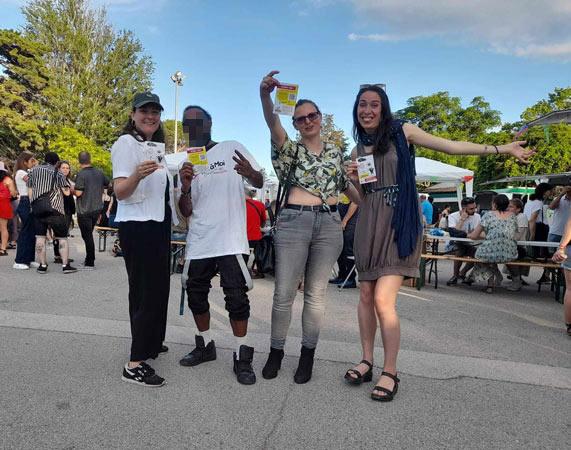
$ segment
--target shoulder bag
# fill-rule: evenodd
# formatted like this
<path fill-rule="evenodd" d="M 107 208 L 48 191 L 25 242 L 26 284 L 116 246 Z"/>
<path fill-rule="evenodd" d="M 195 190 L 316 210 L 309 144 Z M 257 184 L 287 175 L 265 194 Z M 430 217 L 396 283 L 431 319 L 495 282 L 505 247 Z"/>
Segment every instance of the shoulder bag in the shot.
<path fill-rule="evenodd" d="M 34 200 L 31 204 L 32 213 L 39 218 L 44 218 L 49 216 L 58 215 L 62 214 L 51 206 L 55 203 L 55 198 L 57 194 L 54 189 L 58 171 L 54 169 L 54 173 L 51 184 L 50 190 L 44 193 Z"/>

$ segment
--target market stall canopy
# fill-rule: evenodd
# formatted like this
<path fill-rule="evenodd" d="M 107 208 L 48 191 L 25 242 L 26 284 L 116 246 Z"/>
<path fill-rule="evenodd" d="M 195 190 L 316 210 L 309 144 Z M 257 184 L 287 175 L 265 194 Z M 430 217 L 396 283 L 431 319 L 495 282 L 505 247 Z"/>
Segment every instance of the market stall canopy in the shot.
<path fill-rule="evenodd" d="M 505 183 L 526 182 L 533 182 L 537 184 L 544 182 L 548 182 L 552 184 L 563 185 L 571 182 L 571 172 L 565 172 L 561 173 L 551 174 L 531 175 L 512 177 L 507 177 L 496 180 L 480 183 L 480 185 L 485 185 Z"/>
<path fill-rule="evenodd" d="M 474 173 L 470 170 L 461 168 L 438 161 L 422 157 L 415 158 L 416 168 L 416 182 L 445 183 L 453 183 L 457 193 L 457 198 L 459 205 L 462 199 L 462 184 L 466 185 L 466 196 L 472 196 L 473 192 L 473 185 Z"/>

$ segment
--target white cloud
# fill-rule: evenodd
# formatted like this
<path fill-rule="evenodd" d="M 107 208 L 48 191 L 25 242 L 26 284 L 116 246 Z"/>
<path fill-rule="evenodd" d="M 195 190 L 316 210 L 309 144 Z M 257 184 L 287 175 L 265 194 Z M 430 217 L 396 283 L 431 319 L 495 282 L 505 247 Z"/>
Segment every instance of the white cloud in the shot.
<path fill-rule="evenodd" d="M 353 6 L 360 20 L 362 29 L 350 34 L 348 39 L 357 40 L 390 41 L 440 36 L 449 40 L 474 42 L 490 50 L 522 57 L 544 57 L 571 60 L 571 0 L 406 0 L 344 0 Z"/>
<path fill-rule="evenodd" d="M 381 42 L 393 42 L 398 41 L 403 39 L 402 37 L 394 35 L 384 34 L 365 34 L 367 35 L 351 33 L 348 35 L 348 39 L 354 41 L 361 40 L 365 40 Z"/>

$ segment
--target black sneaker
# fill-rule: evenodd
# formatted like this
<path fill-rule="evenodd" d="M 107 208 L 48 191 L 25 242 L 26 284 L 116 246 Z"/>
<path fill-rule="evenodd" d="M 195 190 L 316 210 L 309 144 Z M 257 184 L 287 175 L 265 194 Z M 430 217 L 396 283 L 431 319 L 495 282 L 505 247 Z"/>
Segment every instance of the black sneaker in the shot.
<path fill-rule="evenodd" d="M 239 383 L 247 385 L 253 385 L 256 381 L 256 377 L 252 366 L 252 362 L 254 353 L 254 348 L 242 344 L 239 349 L 239 359 L 238 359 L 235 351 L 233 354 L 233 370 Z"/>
<path fill-rule="evenodd" d="M 43 274 L 47 273 L 48 266 L 47 264 L 45 265 L 40 264 L 36 269 L 38 273 Z"/>
<path fill-rule="evenodd" d="M 212 361 L 216 359 L 216 349 L 215 344 L 213 340 L 211 341 L 205 346 L 204 337 L 196 335 L 195 338 L 196 348 L 185 356 L 179 361 L 180 365 L 185 366 L 195 366 L 205 362 Z"/>
<path fill-rule="evenodd" d="M 76 268 L 72 266 L 68 263 L 68 264 L 62 267 L 62 270 L 64 274 L 72 273 L 77 272 L 77 268 Z"/>
<path fill-rule="evenodd" d="M 128 369 L 126 365 L 123 369 L 122 380 L 128 382 L 140 385 L 146 387 L 159 387 L 165 385 L 165 380 L 156 374 L 154 369 L 144 362 L 141 362 L 137 367 Z"/>
<path fill-rule="evenodd" d="M 62 264 L 63 262 L 61 257 L 56 256 L 55 258 L 54 256 L 54 263 L 57 264 Z"/>

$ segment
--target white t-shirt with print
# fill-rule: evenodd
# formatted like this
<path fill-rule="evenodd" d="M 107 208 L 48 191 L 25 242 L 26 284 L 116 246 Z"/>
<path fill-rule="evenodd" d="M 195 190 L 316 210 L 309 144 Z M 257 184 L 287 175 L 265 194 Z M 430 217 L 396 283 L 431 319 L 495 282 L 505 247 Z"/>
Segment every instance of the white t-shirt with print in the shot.
<path fill-rule="evenodd" d="M 563 235 L 565 227 L 568 221 L 571 216 L 571 200 L 567 199 L 564 195 L 560 200 L 558 208 L 554 210 L 552 222 L 549 232 L 553 234 L 559 235 Z"/>
<path fill-rule="evenodd" d="M 189 222 L 189 231 L 187 236 L 186 259 L 201 259 L 227 255 L 248 254 L 249 250 L 246 228 L 246 207 L 243 178 L 234 170 L 235 162 L 232 158 L 237 150 L 249 161 L 255 171 L 260 171 L 259 166 L 252 156 L 243 145 L 236 141 L 225 141 L 217 144 L 207 151 L 208 166 L 201 170 L 194 178 L 191 185 L 192 212 Z"/>
<path fill-rule="evenodd" d="M 165 193 L 168 181 L 169 185 L 169 202 L 172 212 L 172 222 L 178 225 L 178 219 L 174 207 L 174 190 L 172 178 L 163 160 L 160 168 L 140 181 L 137 187 L 130 197 L 118 201 L 117 212 L 115 222 L 136 221 L 151 221 L 163 222 L 165 215 Z M 146 158 L 144 149 L 146 144 L 137 140 L 131 135 L 126 134 L 119 137 L 112 147 L 111 152 L 113 171 L 113 178 L 129 177 Z"/>

